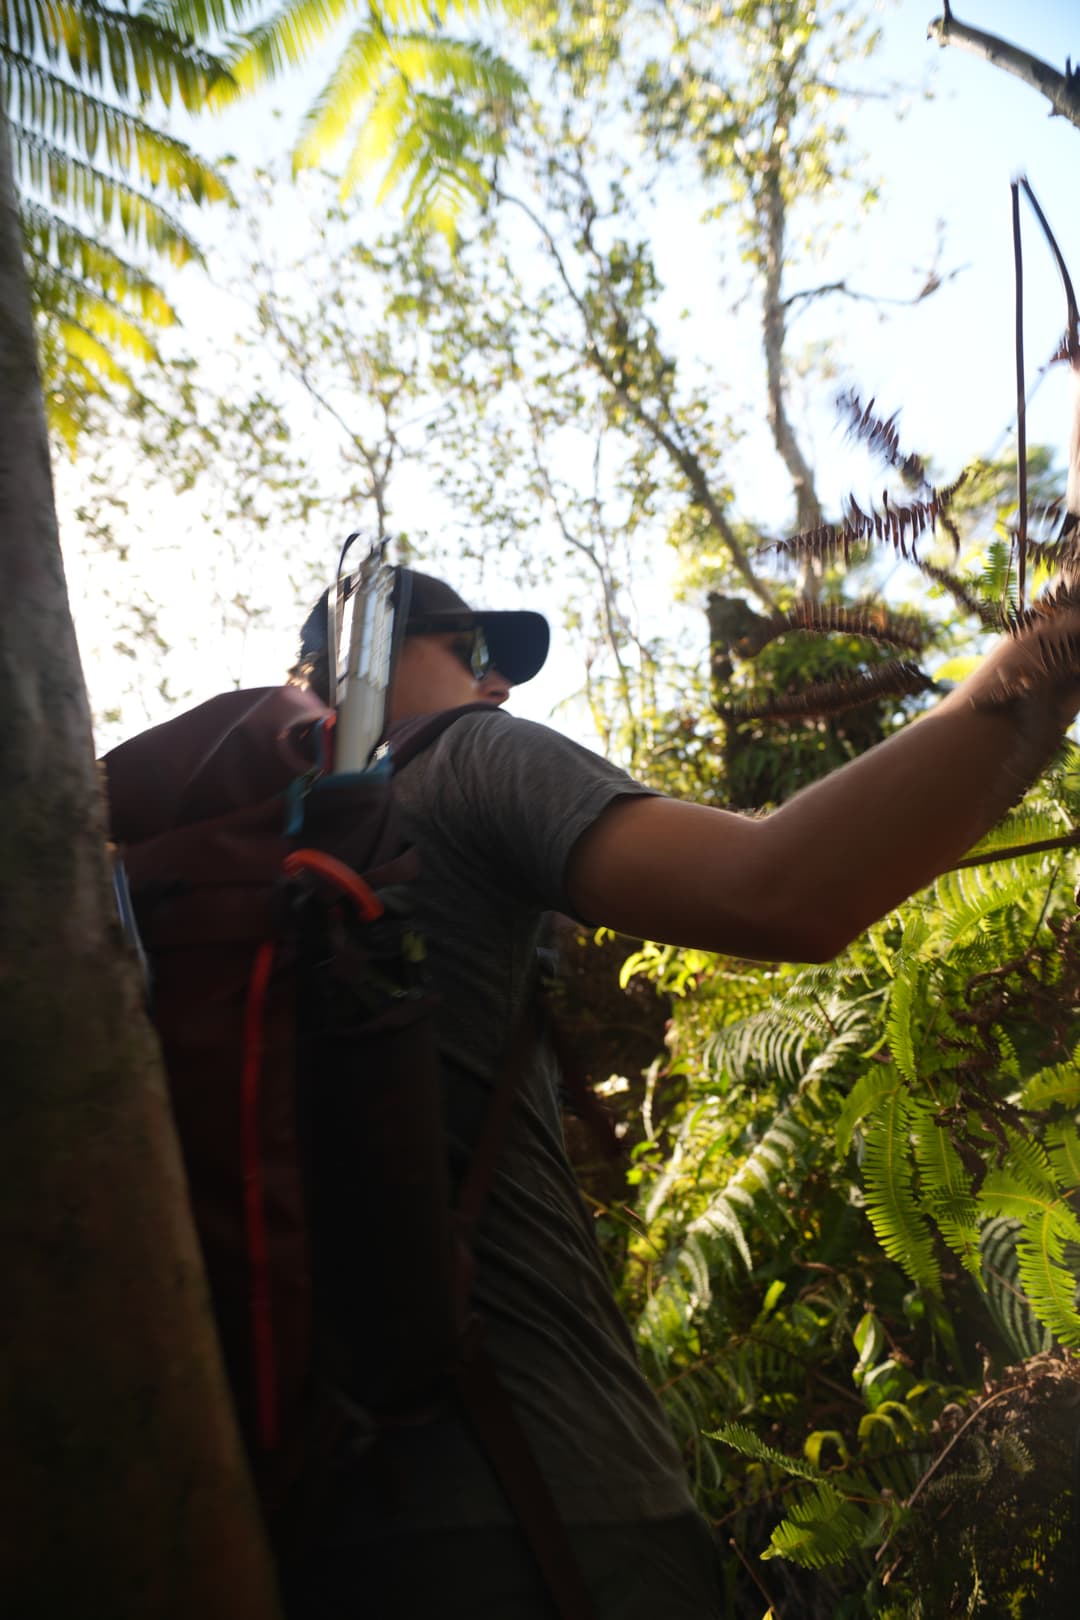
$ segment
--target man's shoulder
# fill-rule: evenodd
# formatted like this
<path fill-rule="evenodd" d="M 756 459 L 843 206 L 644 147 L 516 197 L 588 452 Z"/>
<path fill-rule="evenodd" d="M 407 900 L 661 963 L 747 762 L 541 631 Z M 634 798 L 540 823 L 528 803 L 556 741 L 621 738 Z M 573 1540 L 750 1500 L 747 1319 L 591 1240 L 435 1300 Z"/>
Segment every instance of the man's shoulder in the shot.
<path fill-rule="evenodd" d="M 612 768 L 602 757 L 548 724 L 518 716 L 493 706 L 478 707 L 471 705 L 446 725 L 439 742 L 448 749 L 489 748 L 493 750 L 555 751 L 568 755 L 580 756 L 583 761 L 595 761 L 603 767 Z"/>

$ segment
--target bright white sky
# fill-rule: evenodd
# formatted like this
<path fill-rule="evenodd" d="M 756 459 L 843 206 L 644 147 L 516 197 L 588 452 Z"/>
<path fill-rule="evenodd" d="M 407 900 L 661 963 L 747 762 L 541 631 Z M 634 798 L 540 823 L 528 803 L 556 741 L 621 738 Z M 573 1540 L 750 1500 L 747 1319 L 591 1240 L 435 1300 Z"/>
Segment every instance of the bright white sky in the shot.
<path fill-rule="evenodd" d="M 946 223 L 941 268 L 961 273 L 917 310 L 881 312 L 866 305 L 828 300 L 793 328 L 792 347 L 819 334 L 843 334 L 848 377 L 889 411 L 900 406 L 906 440 L 931 449 L 942 471 L 952 473 L 974 454 L 1001 448 L 1013 414 L 1013 299 L 1009 180 L 1025 171 L 1080 278 L 1080 233 L 1076 206 L 1080 129 L 1047 116 L 1047 104 L 1032 89 L 959 50 L 940 51 L 924 39 L 934 0 L 902 0 L 882 10 L 885 44 L 864 75 L 862 89 L 899 81 L 913 90 L 931 85 L 934 99 L 906 95 L 907 115 L 899 124 L 886 101 L 866 101 L 849 119 L 882 182 L 883 201 L 840 245 L 848 284 L 880 294 L 911 296 L 912 266 L 929 267 L 940 220 Z M 784 488 L 750 384 L 759 386 L 761 363 L 756 320 L 730 317 L 710 264 L 687 264 L 680 242 L 699 208 L 689 192 L 670 198 L 661 235 L 672 249 L 659 265 L 673 302 L 696 311 L 691 331 L 695 348 L 721 359 L 737 399 L 744 394 L 759 424 L 740 452 L 740 497 L 747 513 L 782 529 L 790 516 L 772 492 Z M 260 161 L 290 145 L 302 112 L 334 55 L 335 43 L 309 72 L 221 118 L 201 121 L 186 136 L 210 155 L 232 152 L 242 161 Z M 959 9 L 964 21 L 1012 39 L 1059 67 L 1080 60 L 1080 4 L 1075 0 L 1035 0 L 1021 8 L 1006 0 L 964 0 Z M 1031 214 L 1025 216 L 1026 338 L 1030 378 L 1064 328 L 1064 303 L 1057 276 Z M 95 586 L 80 556 L 69 554 L 72 594 L 95 708 L 109 707 L 119 667 L 106 648 L 96 657 Z M 826 396 L 810 451 L 817 458 L 827 505 L 869 473 L 843 444 Z M 171 606 L 170 640 L 201 624 L 206 612 L 197 592 L 199 536 L 176 531 L 184 566 L 173 576 L 157 571 Z M 240 314 L 192 269 L 179 278 L 174 295 L 188 330 L 228 333 Z M 552 659 L 550 669 L 514 698 L 516 711 L 543 719 L 580 684 L 580 666 L 570 652 Z M 1029 413 L 1029 438 L 1065 447 L 1068 418 L 1067 379 L 1058 372 L 1041 385 Z M 281 631 L 248 649 L 244 684 L 276 680 L 293 649 Z M 215 282 L 226 279 L 233 223 L 212 213 L 194 218 Z M 396 521 L 438 533 L 454 516 L 429 506 L 413 511 L 402 497 Z M 204 646 L 202 662 L 190 670 L 191 700 L 207 696 L 222 683 Z M 515 606 L 513 587 L 488 578 L 484 605 Z M 78 469 L 59 478 L 60 512 L 78 497 Z M 120 734 L 163 715 L 151 695 L 142 714 L 131 711 Z M 282 198 L 282 241 L 298 228 L 294 204 Z M 178 513 L 165 508 L 160 523 L 166 536 Z M 326 560 L 329 571 L 339 536 L 328 536 Z M 558 592 L 542 605 L 558 621 Z M 646 594 L 663 602 L 664 581 Z"/>

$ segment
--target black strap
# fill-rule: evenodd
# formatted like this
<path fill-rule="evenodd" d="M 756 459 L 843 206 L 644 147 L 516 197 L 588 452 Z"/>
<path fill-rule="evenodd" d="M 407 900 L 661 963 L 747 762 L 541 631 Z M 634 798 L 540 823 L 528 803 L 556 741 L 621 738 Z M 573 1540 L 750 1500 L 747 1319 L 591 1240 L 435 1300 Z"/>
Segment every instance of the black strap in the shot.
<path fill-rule="evenodd" d="M 493 704 L 486 702 L 476 702 L 429 714 L 410 717 L 398 722 L 388 730 L 385 741 L 390 745 L 391 758 L 395 771 L 399 771 L 440 736 L 444 730 L 465 714 L 476 712 L 493 713 Z"/>
<path fill-rule="evenodd" d="M 561 1620 L 596 1620 L 596 1612 L 564 1524 L 512 1403 L 480 1339 L 481 1325 L 474 1321 L 466 1327 L 474 1272 L 473 1235 L 491 1188 L 508 1129 L 516 1087 L 532 1040 L 538 1035 L 538 1006 L 527 1003 L 518 1021 L 495 1083 L 479 1139 L 468 1164 L 455 1211 L 458 1242 L 457 1311 L 462 1334 L 461 1352 L 452 1378 L 468 1419 L 530 1547 Z M 401 770 L 462 714 L 491 708 L 481 703 L 404 721 L 390 730 L 389 739 L 396 769 Z"/>
<path fill-rule="evenodd" d="M 546 1481 L 508 1395 L 482 1342 L 482 1324 L 472 1321 L 464 1333 L 461 1356 L 453 1374 L 456 1388 L 476 1437 L 494 1471 L 538 1565 L 562 1620 L 595 1620 L 596 1613 L 568 1535 Z M 495 1083 L 480 1136 L 472 1154 L 455 1209 L 459 1239 L 458 1306 L 462 1322 L 466 1322 L 473 1277 L 473 1236 L 488 1195 L 507 1134 L 516 1087 L 532 1039 L 538 1034 L 537 1007 L 530 1001 L 520 1017 Z"/>
<path fill-rule="evenodd" d="M 465 1411 L 476 1436 L 495 1473 L 520 1526 L 562 1620 L 596 1620 L 597 1613 L 567 1533 L 543 1475 L 511 1401 L 484 1347 L 474 1338 L 455 1371 L 455 1383 Z"/>

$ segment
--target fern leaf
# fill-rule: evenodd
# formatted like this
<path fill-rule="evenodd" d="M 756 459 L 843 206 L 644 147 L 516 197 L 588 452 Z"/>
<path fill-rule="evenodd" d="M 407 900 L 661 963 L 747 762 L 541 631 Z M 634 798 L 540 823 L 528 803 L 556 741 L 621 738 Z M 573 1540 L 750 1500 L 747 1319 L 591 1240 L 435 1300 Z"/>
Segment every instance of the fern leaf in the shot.
<path fill-rule="evenodd" d="M 722 1425 L 719 1429 L 708 1434 L 708 1438 L 730 1446 L 742 1455 L 751 1459 L 769 1464 L 784 1474 L 814 1483 L 823 1482 L 822 1472 L 814 1464 L 781 1452 L 760 1439 L 758 1435 L 746 1425 L 734 1422 Z"/>
<path fill-rule="evenodd" d="M 768 1546 L 761 1555 L 762 1559 L 782 1557 L 802 1567 L 818 1569 L 845 1562 L 859 1549 L 867 1527 L 866 1517 L 853 1503 L 846 1499 L 828 1482 L 821 1482 L 811 1491 L 804 1494 L 773 1532 Z"/>
<path fill-rule="evenodd" d="M 1046 1109 L 1056 1104 L 1073 1111 L 1080 1106 L 1080 1069 L 1074 1061 L 1045 1068 L 1029 1078 L 1021 1090 L 1021 1104 L 1026 1109 L 1034 1111 Z"/>
<path fill-rule="evenodd" d="M 994 1217 L 984 1222 L 980 1234 L 980 1258 L 988 1308 L 1015 1356 L 1024 1359 L 1051 1348 L 1054 1338 L 1035 1315 L 1020 1283 L 1016 1244 L 1021 1225 L 1018 1220 L 1005 1217 Z"/>
<path fill-rule="evenodd" d="M 940 1270 L 934 1251 L 931 1230 L 918 1205 L 914 1184 L 914 1173 L 909 1136 L 915 1108 L 899 1088 L 883 1102 L 866 1134 L 863 1168 L 867 1215 L 885 1252 L 905 1269 L 913 1281 L 937 1293 L 940 1285 Z"/>
<path fill-rule="evenodd" d="M 883 1101 L 890 1097 L 902 1088 L 903 1082 L 890 1064 L 873 1068 L 860 1077 L 847 1098 L 837 1118 L 835 1132 L 838 1151 L 843 1156 L 848 1152 L 852 1133 L 856 1126 Z"/>
<path fill-rule="evenodd" d="M 1080 1142 L 1075 1123 L 1070 1119 L 1048 1125 L 1044 1139 L 1058 1183 L 1064 1191 L 1072 1193 L 1080 1188 Z"/>
<path fill-rule="evenodd" d="M 711 1200 L 707 1209 L 695 1219 L 688 1230 L 688 1238 L 692 1240 L 708 1238 L 714 1262 L 719 1258 L 730 1270 L 730 1255 L 733 1250 L 742 1261 L 748 1274 L 753 1270 L 752 1258 L 742 1226 L 729 1197 L 722 1194 Z"/>
<path fill-rule="evenodd" d="M 1015 905 L 1026 906 L 1030 896 L 1032 880 L 1031 866 L 1010 862 L 996 864 L 991 878 L 982 867 L 976 866 L 952 872 L 939 879 L 934 889 L 941 909 L 927 949 L 945 954 L 954 947 L 969 940 L 972 934 L 987 931 L 993 918 Z"/>
<path fill-rule="evenodd" d="M 978 1208 L 970 1179 L 955 1148 L 944 1130 L 925 1114 L 916 1121 L 913 1133 L 916 1160 L 921 1176 L 923 1197 L 946 1242 L 973 1276 L 981 1278 L 978 1221 Z"/>
<path fill-rule="evenodd" d="M 1080 1225 L 1070 1211 L 1071 1223 L 1062 1222 L 1059 1209 L 1047 1208 L 1032 1215 L 1024 1221 L 1016 1252 L 1020 1279 L 1035 1314 L 1063 1345 L 1075 1349 L 1080 1348 L 1080 1314 L 1076 1307 L 1076 1278 L 1064 1263 L 1065 1239 L 1080 1240 Z"/>

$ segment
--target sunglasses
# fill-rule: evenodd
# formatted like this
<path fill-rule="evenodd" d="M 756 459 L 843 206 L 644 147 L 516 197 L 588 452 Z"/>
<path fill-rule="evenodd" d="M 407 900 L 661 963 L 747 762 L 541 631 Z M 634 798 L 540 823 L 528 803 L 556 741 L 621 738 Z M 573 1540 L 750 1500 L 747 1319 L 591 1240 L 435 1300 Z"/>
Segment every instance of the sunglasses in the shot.
<path fill-rule="evenodd" d="M 470 672 L 474 680 L 481 682 L 493 667 L 493 659 L 482 627 L 471 620 L 454 621 L 452 617 L 444 615 L 439 617 L 410 619 L 407 626 L 407 635 L 456 633 L 450 647 L 451 654 Z"/>

